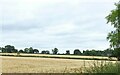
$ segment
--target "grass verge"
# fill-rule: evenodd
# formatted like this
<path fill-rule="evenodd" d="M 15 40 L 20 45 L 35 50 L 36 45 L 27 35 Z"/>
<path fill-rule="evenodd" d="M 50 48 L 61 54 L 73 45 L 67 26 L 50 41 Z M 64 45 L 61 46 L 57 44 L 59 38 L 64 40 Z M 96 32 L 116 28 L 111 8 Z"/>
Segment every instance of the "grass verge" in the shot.
<path fill-rule="evenodd" d="M 95 73 L 116 73 L 120 74 L 120 61 L 116 61 L 116 63 L 110 63 L 112 62 L 107 63 L 103 63 L 103 61 L 101 61 L 101 62 L 98 66 L 95 62 L 93 66 L 89 66 L 91 67 L 84 70 L 88 73 L 92 73 L 90 74 Z"/>

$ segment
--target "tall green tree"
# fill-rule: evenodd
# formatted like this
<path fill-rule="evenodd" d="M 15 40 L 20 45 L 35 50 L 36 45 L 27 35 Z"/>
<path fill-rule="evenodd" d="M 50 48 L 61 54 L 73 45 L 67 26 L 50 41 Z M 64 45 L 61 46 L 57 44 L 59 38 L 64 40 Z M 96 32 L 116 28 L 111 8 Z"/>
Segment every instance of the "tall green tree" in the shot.
<path fill-rule="evenodd" d="M 107 38 L 110 43 L 110 47 L 114 49 L 115 53 L 116 56 L 119 61 L 120 59 L 120 2 L 116 3 L 115 2 L 116 9 L 112 10 L 110 14 L 106 17 L 107 21 L 107 23 L 111 23 L 112 27 L 113 26 L 115 30 L 114 30 L 109 33 L 108 32 L 108 37 Z"/>

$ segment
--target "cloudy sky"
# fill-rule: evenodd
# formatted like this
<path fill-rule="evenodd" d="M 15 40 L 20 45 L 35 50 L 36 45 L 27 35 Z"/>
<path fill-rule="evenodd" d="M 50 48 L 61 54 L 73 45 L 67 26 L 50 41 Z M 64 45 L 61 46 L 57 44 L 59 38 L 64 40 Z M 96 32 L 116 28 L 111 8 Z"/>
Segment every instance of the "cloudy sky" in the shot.
<path fill-rule="evenodd" d="M 51 50 L 51 49 L 56 47 L 58 48 L 60 53 L 64 53 L 66 49 L 70 49 L 72 52 L 73 50 L 74 49 L 79 48 L 80 50 L 93 49 L 105 49 L 109 47 L 109 43 L 106 39 L 107 33 L 111 31 L 113 28 L 109 25 L 106 24 L 106 20 L 105 17 L 109 14 L 111 10 L 115 8 L 114 3 L 119 1 L 117 0 L 68 0 L 0 0 L 0 25 L 2 29 L 0 32 L 1 36 L 0 37 L 2 39 L 0 43 L 1 46 L 4 46 L 8 44 L 13 45 L 18 49 L 22 49 L 26 47 L 31 47 L 40 49 L 46 49 Z"/>

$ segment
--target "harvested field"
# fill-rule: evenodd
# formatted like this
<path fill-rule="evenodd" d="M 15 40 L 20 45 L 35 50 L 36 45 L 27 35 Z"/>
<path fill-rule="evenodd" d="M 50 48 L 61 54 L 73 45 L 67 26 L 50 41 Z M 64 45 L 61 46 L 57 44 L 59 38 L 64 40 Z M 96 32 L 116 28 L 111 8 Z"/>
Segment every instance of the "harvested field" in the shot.
<path fill-rule="evenodd" d="M 70 72 L 68 73 L 73 72 L 79 72 L 84 71 L 82 70 L 86 67 L 89 67 L 93 65 L 93 63 L 97 63 L 98 65 L 102 62 L 101 61 L 95 60 L 81 60 L 69 59 L 65 59 L 49 58 L 44 58 L 28 57 L 13 57 L 4 56 L 0 57 L 2 58 L 2 73 L 64 73 L 68 72 L 66 73 Z M 104 63 L 107 62 L 105 63 L 110 62 L 116 62 L 114 61 L 103 61 Z"/>
<path fill-rule="evenodd" d="M 98 56 L 85 56 L 71 55 L 57 55 L 43 54 L 27 54 L 21 53 L 20 56 L 27 57 L 42 57 L 46 58 L 44 57 L 49 58 L 60 58 L 73 59 L 89 59 L 87 60 L 91 59 L 104 60 L 108 60 L 108 57 Z M 0 53 L 0 55 L 4 55 L 3 56 L 7 55 L 8 57 L 8 55 L 11 56 L 12 55 L 13 56 L 17 56 L 17 53 Z M 113 59 L 111 60 L 115 60 L 117 59 Z"/>

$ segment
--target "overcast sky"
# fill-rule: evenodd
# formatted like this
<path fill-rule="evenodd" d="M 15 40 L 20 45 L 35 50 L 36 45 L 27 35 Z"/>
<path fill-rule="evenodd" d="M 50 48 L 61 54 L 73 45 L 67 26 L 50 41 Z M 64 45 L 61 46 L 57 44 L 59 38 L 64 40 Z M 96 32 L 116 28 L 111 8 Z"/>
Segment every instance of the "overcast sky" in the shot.
<path fill-rule="evenodd" d="M 109 14 L 111 10 L 115 8 L 114 3 L 119 1 L 117 0 L 68 0 L 0 0 L 0 25 L 2 29 L 1 34 L 2 34 L 1 39 L 2 39 L 0 43 L 1 46 L 4 46 L 8 44 L 13 45 L 18 49 L 22 49 L 26 47 L 31 47 L 36 48 L 42 50 L 42 49 L 46 49 L 51 50 L 51 49 L 56 47 L 58 48 L 60 53 L 64 53 L 68 48 L 72 51 L 75 49 L 79 48 L 80 50 L 93 49 L 105 49 L 109 47 L 109 43 L 106 39 L 107 34 L 113 29 L 111 26 L 106 24 L 107 21 L 106 21 L 105 17 Z"/>

